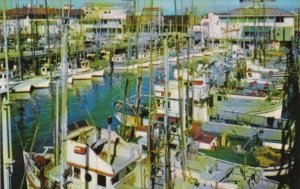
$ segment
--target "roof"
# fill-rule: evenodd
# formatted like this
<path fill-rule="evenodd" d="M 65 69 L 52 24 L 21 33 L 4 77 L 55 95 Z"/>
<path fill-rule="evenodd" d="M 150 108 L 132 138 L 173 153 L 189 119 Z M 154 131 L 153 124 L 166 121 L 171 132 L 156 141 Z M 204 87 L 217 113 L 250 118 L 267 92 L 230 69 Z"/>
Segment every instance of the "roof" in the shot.
<path fill-rule="evenodd" d="M 56 16 L 61 16 L 62 14 L 62 9 L 52 8 L 48 8 L 46 12 L 46 8 L 29 7 L 25 7 L 23 8 L 16 8 L 8 10 L 7 11 L 7 16 L 11 16 L 30 15 L 43 16 L 47 15 Z M 71 17 L 75 16 L 78 17 L 82 15 L 83 13 L 84 12 L 80 9 L 70 9 L 70 15 Z M 68 9 L 64 9 L 65 16 L 66 15 L 67 15 L 69 10 Z"/>
<path fill-rule="evenodd" d="M 233 17 L 237 17 L 244 16 L 242 17 L 251 16 L 257 16 L 255 17 L 264 16 L 279 16 L 290 17 L 294 16 L 290 13 L 286 11 L 280 9 L 274 8 L 237 8 L 239 9 L 234 9 L 228 12 L 224 13 L 216 14 L 220 16 Z"/>
<path fill-rule="evenodd" d="M 204 133 L 206 134 L 201 135 L 201 137 L 195 140 L 202 143 L 209 144 L 215 140 L 216 138 L 216 136 L 212 134 Z"/>

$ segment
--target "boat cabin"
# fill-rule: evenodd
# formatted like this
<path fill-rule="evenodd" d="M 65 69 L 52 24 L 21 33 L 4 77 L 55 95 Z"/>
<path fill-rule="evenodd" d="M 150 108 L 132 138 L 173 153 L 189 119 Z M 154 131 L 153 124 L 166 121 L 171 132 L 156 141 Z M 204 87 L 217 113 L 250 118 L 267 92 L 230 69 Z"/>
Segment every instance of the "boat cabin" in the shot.
<path fill-rule="evenodd" d="M 51 72 L 51 69 L 49 65 L 44 65 L 46 66 L 42 66 L 41 69 L 41 75 L 44 76 L 50 76 Z"/>
<path fill-rule="evenodd" d="M 115 132 L 104 129 L 99 129 L 90 125 L 85 120 L 68 125 L 68 133 L 66 143 L 66 148 L 65 159 L 64 172 L 67 188 L 91 188 L 95 189 L 114 188 L 133 173 L 136 165 L 136 161 L 140 158 L 140 150 L 138 145 L 126 142 Z M 36 188 L 44 188 L 47 184 L 47 188 L 54 188 L 58 187 L 61 181 L 62 169 L 62 164 L 55 166 L 54 164 L 53 147 L 47 147 L 44 152 L 35 154 L 24 152 L 25 166 L 27 169 L 28 180 L 30 184 Z M 43 179 L 39 176 L 42 174 L 44 175 Z M 45 182 L 47 178 L 47 183 Z"/>
<path fill-rule="evenodd" d="M 68 126 L 67 156 L 67 163 L 73 174 L 69 175 L 69 179 L 72 185 L 85 187 L 84 186 L 88 185 L 88 188 L 102 189 L 103 188 L 114 188 L 135 169 L 137 159 L 139 158 L 138 147 L 126 142 L 113 131 L 110 132 L 104 129 L 98 129 L 92 126 L 87 125 L 86 122 L 79 122 Z"/>
<path fill-rule="evenodd" d="M 0 72 L 0 82 L 5 81 L 6 83 L 7 79 L 7 75 L 6 72 Z M 11 79 L 13 78 L 13 72 L 9 72 L 8 74 L 8 78 Z"/>
<path fill-rule="evenodd" d="M 90 61 L 88 60 L 82 60 L 80 63 L 80 67 L 83 68 L 88 68 L 90 65 Z"/>

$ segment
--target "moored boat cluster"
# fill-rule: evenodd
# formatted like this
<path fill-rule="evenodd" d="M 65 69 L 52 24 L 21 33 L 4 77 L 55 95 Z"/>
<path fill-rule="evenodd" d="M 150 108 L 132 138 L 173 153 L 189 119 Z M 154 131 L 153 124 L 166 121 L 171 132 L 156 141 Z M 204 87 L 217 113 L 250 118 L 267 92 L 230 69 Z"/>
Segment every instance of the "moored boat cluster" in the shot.
<path fill-rule="evenodd" d="M 51 144 L 42 144 L 43 148 L 36 150 L 33 146 L 22 145 L 22 158 L 24 165 L 24 181 L 27 189 L 56 189 L 61 188 L 76 189 L 91 188 L 100 189 L 104 188 L 117 189 L 136 188 L 169 189 L 174 188 L 201 189 L 218 188 L 222 189 L 281 188 L 292 188 L 289 181 L 283 181 L 285 177 L 290 177 L 298 160 L 295 155 L 295 139 L 297 135 L 297 127 L 294 114 L 298 114 L 299 86 L 299 40 L 294 39 L 294 24 L 290 13 L 278 9 L 265 7 L 265 1 L 239 1 L 244 6 L 225 13 L 209 13 L 205 18 L 198 18 L 194 6 L 184 15 L 177 15 L 175 1 L 175 15 L 164 15 L 162 7 L 153 7 L 153 0 L 150 7 L 144 7 L 140 13 L 134 13 L 140 8 L 136 7 L 124 11 L 122 7 L 106 7 L 110 4 L 89 4 L 82 9 L 75 9 L 70 5 L 65 5 L 58 20 L 47 20 L 48 33 L 41 36 L 37 33 L 38 43 L 34 46 L 35 36 L 26 40 L 32 43 L 31 52 L 20 48 L 20 33 L 16 32 L 18 66 L 8 64 L 13 53 L 9 54 L 10 28 L 7 22 L 6 13 L 12 18 L 13 10 L 6 11 L 6 0 L 3 1 L 3 50 L 5 66 L 1 65 L 0 80 L 0 93 L 3 98 L 1 111 L 2 119 L 2 151 L 3 183 L 0 183 L 0 188 L 10 189 L 13 164 L 12 133 L 10 93 L 19 93 L 30 92 L 34 89 L 49 88 L 57 93 L 51 96 L 55 102 L 53 106 Z M 72 85 L 74 80 L 92 80 L 93 77 L 109 78 L 110 85 L 116 82 L 121 92 L 116 96 L 109 97 L 113 110 L 107 118 L 106 125 L 96 125 L 94 121 L 80 120 L 73 123 L 68 123 L 69 113 L 68 85 Z M 35 12 L 42 20 L 44 11 L 57 18 L 57 9 L 28 7 L 27 20 Z M 22 61 L 23 55 L 27 57 L 32 56 L 32 63 L 23 69 Z M 130 75 L 122 86 L 117 78 L 120 73 Z M 37 51 L 39 45 L 43 46 L 43 52 Z M 56 23 L 59 23 L 59 35 L 56 31 Z M 35 142 L 37 131 L 32 138 Z M 85 16 L 77 20 L 81 13 Z M 145 71 L 149 76 L 145 80 Z M 101 111 L 108 108 L 103 105 Z M 35 62 L 43 58 L 42 62 Z"/>

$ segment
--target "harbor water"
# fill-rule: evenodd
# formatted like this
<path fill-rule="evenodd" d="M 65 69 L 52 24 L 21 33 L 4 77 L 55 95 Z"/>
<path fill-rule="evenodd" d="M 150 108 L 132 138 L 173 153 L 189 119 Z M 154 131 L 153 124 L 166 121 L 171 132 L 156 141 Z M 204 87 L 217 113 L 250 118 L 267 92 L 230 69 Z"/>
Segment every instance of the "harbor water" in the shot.
<path fill-rule="evenodd" d="M 16 189 L 21 188 L 26 188 L 26 182 L 24 176 L 24 168 L 22 152 L 24 148 L 35 151 L 36 150 L 43 151 L 43 146 L 47 145 L 51 146 L 53 142 L 53 129 L 55 126 L 54 112 L 55 108 L 55 94 L 55 90 L 52 92 L 51 88 L 47 89 L 39 89 L 35 90 L 29 94 L 23 94 L 19 93 L 11 94 L 12 130 L 13 139 L 14 169 L 12 176 L 12 188 Z M 128 91 L 128 97 L 135 94 L 136 83 L 136 74 L 120 73 L 115 73 L 111 80 L 108 74 L 101 78 L 94 78 L 91 80 L 75 80 L 73 84 L 68 86 L 68 124 L 82 120 L 86 120 L 90 123 L 98 127 L 108 127 L 106 122 L 107 116 L 113 116 L 113 105 L 115 101 L 124 98 L 124 93 L 126 80 L 129 80 Z M 145 69 L 142 74 L 142 93 L 145 94 L 149 92 L 149 73 Z M 112 128 L 116 130 L 118 125 L 116 120 L 114 118 Z M 160 72 L 154 72 L 156 76 Z"/>

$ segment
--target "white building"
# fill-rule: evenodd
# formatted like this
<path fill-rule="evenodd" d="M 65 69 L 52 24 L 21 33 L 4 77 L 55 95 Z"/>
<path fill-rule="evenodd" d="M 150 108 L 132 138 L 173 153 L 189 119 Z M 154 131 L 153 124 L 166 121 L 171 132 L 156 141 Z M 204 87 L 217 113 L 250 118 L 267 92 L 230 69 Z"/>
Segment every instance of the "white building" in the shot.
<path fill-rule="evenodd" d="M 93 39 L 97 35 L 101 37 L 115 36 L 124 33 L 124 28 L 126 20 L 127 12 L 127 10 L 123 8 L 119 7 L 111 7 L 93 6 L 89 6 L 91 7 L 87 7 L 83 8 L 85 16 L 85 18 L 82 22 L 84 28 L 87 36 L 87 38 Z"/>
<path fill-rule="evenodd" d="M 267 40 L 285 41 L 289 41 L 294 34 L 294 20 L 293 15 L 289 13 L 279 9 L 273 8 L 239 8 L 228 12 L 219 14 L 209 13 L 206 19 L 202 19 L 201 24 L 206 27 L 206 37 L 217 40 L 231 39 L 236 40 L 242 40 L 251 41 L 255 39 L 260 39 L 264 38 Z"/>

